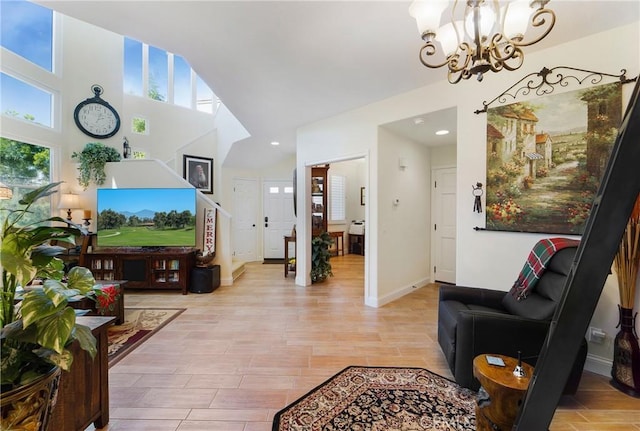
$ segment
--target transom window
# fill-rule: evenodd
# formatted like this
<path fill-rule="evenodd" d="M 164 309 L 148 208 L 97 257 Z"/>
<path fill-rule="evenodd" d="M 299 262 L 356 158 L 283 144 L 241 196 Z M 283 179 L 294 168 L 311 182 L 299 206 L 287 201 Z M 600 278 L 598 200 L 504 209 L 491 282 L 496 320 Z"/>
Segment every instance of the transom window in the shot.
<path fill-rule="evenodd" d="M 129 94 L 148 97 L 155 100 L 169 103 L 213 114 L 217 111 L 220 102 L 206 83 L 196 74 L 188 63 L 183 57 L 129 38 L 124 38 L 124 92 Z"/>

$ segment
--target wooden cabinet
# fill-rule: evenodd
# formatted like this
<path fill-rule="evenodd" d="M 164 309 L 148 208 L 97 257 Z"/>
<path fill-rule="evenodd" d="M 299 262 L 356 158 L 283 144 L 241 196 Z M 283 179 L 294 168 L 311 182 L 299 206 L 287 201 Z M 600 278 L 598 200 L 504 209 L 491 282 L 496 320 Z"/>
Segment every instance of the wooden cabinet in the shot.
<path fill-rule="evenodd" d="M 181 290 L 184 295 L 188 291 L 190 274 L 195 262 L 195 251 L 168 250 L 164 251 L 103 251 L 86 254 L 87 264 L 97 280 L 127 280 L 126 288 L 154 289 L 174 289 Z"/>
<path fill-rule="evenodd" d="M 111 281 L 116 279 L 115 272 L 115 264 L 114 266 L 115 258 L 113 255 L 95 255 L 89 257 L 88 261 L 89 267 L 95 279 L 100 280 Z"/>
<path fill-rule="evenodd" d="M 323 232 L 327 232 L 327 188 L 328 184 L 327 179 L 327 172 L 329 168 L 329 165 L 320 166 L 312 167 L 312 191 L 311 189 L 312 205 L 311 211 L 312 217 L 312 236 L 316 236 Z"/>
<path fill-rule="evenodd" d="M 93 360 L 88 353 L 81 349 L 77 341 L 70 348 L 74 358 L 70 371 L 62 371 L 56 403 L 49 424 L 49 429 L 59 431 L 80 431 L 84 430 L 93 423 L 96 428 L 102 428 L 108 425 L 109 419 L 108 351 L 107 329 L 114 319 L 113 317 L 88 317 L 82 316 L 77 318 L 77 322 L 89 327 L 97 342 L 97 353 Z"/>

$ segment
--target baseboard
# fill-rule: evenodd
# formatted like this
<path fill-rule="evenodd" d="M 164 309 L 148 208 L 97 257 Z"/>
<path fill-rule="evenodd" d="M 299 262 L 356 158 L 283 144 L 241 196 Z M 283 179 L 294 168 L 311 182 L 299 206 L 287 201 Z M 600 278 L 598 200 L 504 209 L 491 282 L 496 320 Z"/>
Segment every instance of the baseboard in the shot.
<path fill-rule="evenodd" d="M 416 289 L 424 287 L 430 283 L 430 278 L 425 278 L 414 283 L 410 285 L 402 287 L 397 290 L 386 295 L 382 297 L 374 298 L 369 297 L 369 298 L 365 300 L 365 305 L 373 307 L 378 308 L 385 305 L 406 295 L 416 290 Z"/>
<path fill-rule="evenodd" d="M 604 376 L 610 377 L 613 365 L 612 360 L 598 356 L 588 354 L 585 362 L 584 370 L 588 371 Z"/>
<path fill-rule="evenodd" d="M 246 269 L 245 262 L 241 261 L 234 261 L 236 260 L 232 261 L 232 279 L 230 284 L 229 285 L 233 284 L 233 280 L 234 281 L 244 273 Z M 221 279 L 221 285 L 225 285 L 223 281 Z"/>
<path fill-rule="evenodd" d="M 221 286 L 232 286 L 234 281 L 232 277 L 229 277 L 225 278 L 221 278 Z"/>

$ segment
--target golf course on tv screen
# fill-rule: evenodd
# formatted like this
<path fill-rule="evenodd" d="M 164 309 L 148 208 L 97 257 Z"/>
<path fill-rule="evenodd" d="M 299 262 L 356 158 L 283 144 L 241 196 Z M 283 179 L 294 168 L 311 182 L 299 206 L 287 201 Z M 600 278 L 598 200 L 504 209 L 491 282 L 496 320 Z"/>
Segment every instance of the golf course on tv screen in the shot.
<path fill-rule="evenodd" d="M 97 194 L 98 215 L 97 220 L 97 245 L 103 247 L 166 247 L 195 246 L 196 238 L 196 200 L 194 188 L 139 188 L 135 189 L 98 189 Z"/>

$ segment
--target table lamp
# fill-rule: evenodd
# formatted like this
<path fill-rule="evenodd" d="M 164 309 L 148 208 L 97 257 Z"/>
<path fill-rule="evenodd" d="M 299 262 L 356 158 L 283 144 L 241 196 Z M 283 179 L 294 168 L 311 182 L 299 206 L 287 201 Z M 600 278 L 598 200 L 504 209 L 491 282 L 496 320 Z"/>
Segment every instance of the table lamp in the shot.
<path fill-rule="evenodd" d="M 70 223 L 72 220 L 72 216 L 71 214 L 73 209 L 77 209 L 80 208 L 80 204 L 78 195 L 70 193 L 65 193 L 67 194 L 62 194 L 59 202 L 58 209 L 67 209 L 67 219 Z"/>

